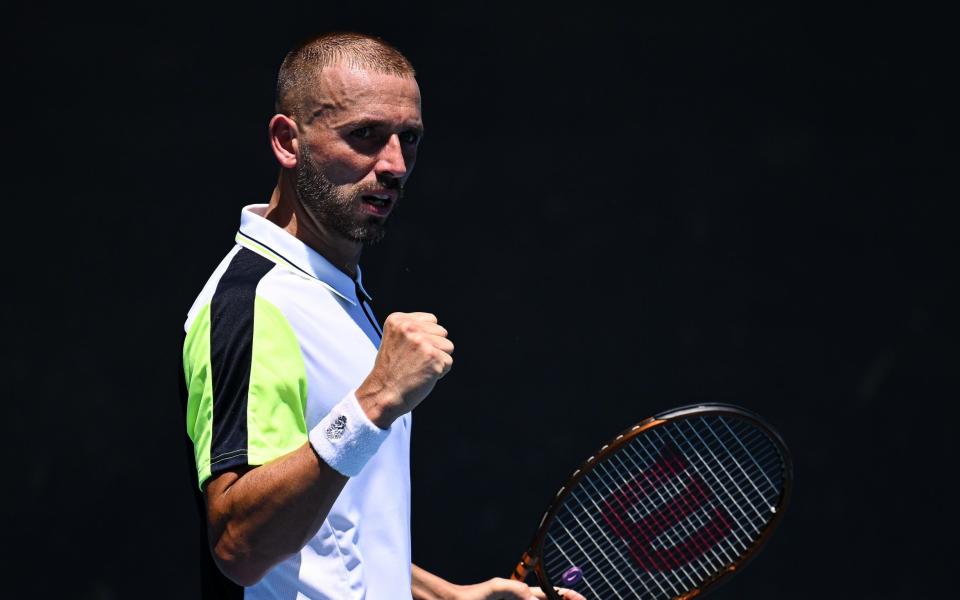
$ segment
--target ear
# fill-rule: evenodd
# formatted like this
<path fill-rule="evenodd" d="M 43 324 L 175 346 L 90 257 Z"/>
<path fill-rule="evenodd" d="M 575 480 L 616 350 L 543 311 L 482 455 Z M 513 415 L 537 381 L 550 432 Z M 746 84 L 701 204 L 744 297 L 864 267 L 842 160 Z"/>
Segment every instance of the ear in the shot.
<path fill-rule="evenodd" d="M 282 168 L 291 169 L 297 165 L 297 152 L 299 143 L 297 123 L 287 116 L 282 114 L 276 114 L 271 119 L 268 126 L 272 151 Z"/>

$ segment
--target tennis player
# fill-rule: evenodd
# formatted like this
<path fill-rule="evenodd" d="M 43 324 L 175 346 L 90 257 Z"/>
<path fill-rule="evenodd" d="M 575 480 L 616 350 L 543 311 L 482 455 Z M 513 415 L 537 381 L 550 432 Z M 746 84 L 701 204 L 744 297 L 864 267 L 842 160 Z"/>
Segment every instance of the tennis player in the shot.
<path fill-rule="evenodd" d="M 434 315 L 424 312 L 389 315 L 381 328 L 373 313 L 358 262 L 364 245 L 380 240 L 414 166 L 423 129 L 419 88 L 411 64 L 400 52 L 377 38 L 353 33 L 333 33 L 314 38 L 286 55 L 277 82 L 276 113 L 269 123 L 269 141 L 281 171 L 269 202 L 243 208 L 235 245 L 217 267 L 187 315 L 183 353 L 185 410 L 209 552 L 203 574 L 203 598 L 394 600 L 401 598 L 478 600 L 546 598 L 541 590 L 498 577 L 475 585 L 456 585 L 411 564 L 409 448 L 412 412 L 451 368 L 454 345 Z M 564 592 L 569 600 L 583 600 L 576 592 Z"/>

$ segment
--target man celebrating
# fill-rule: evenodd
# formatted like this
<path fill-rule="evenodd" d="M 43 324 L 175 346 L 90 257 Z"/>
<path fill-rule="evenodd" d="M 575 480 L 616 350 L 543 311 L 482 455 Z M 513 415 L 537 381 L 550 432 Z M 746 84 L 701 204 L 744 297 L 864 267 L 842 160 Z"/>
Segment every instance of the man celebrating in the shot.
<path fill-rule="evenodd" d="M 454 585 L 411 564 L 409 446 L 412 411 L 451 368 L 454 345 L 434 316 L 428 313 L 390 314 L 381 330 L 371 310 L 358 263 L 363 244 L 378 241 L 412 171 L 423 130 L 419 90 L 411 64 L 400 52 L 376 38 L 351 33 L 321 35 L 291 51 L 281 66 L 277 87 L 277 113 L 269 123 L 270 142 L 282 172 L 268 204 L 244 207 L 235 246 L 221 262 L 189 311 L 183 350 L 187 429 L 192 444 L 212 560 L 204 571 L 204 598 L 299 598 L 343 600 L 546 598 L 541 590 L 500 578 L 469 586 Z M 566 591 L 566 598 L 583 600 L 578 594 Z"/>

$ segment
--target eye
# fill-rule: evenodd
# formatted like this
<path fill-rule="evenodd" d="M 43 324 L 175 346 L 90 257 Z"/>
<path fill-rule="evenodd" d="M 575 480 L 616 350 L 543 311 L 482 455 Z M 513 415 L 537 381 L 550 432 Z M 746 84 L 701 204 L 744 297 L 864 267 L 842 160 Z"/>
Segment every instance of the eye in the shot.
<path fill-rule="evenodd" d="M 399 137 L 402 142 L 406 144 L 416 144 L 420 139 L 420 133 L 416 131 L 412 130 L 407 130 L 399 134 Z"/>
<path fill-rule="evenodd" d="M 368 126 L 364 126 L 353 130 L 350 133 L 350 135 L 359 139 L 366 139 L 370 138 L 373 132 L 372 128 Z"/>

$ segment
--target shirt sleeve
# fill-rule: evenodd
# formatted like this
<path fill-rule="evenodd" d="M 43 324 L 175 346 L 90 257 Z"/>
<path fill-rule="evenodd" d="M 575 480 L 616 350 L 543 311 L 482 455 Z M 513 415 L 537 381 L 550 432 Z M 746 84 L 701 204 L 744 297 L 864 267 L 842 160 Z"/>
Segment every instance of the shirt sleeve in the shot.
<path fill-rule="evenodd" d="M 306 419 L 307 381 L 304 361 L 299 342 L 289 322 L 278 307 L 255 293 L 255 286 L 247 289 L 221 283 L 210 303 L 200 309 L 188 327 L 183 349 L 183 361 L 187 392 L 187 433 L 192 441 L 200 487 L 213 475 L 238 467 L 262 465 L 296 449 L 307 441 Z"/>

